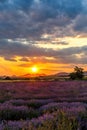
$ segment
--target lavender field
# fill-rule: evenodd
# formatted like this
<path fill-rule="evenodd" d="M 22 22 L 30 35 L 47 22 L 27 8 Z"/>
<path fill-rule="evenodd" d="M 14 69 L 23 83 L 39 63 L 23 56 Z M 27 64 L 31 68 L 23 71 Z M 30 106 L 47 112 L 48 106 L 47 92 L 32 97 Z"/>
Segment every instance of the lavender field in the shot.
<path fill-rule="evenodd" d="M 26 81 L 14 82 L 16 81 L 12 82 L 0 82 L 0 130 L 87 130 L 87 82 L 85 81 L 55 81 L 57 82 L 51 81 L 31 81 L 33 82 Z"/>

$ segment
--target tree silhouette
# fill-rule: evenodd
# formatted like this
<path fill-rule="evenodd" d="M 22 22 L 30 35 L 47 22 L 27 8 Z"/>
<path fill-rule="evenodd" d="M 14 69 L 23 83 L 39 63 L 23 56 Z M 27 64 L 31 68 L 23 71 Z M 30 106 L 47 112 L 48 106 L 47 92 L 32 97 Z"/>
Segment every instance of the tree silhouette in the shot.
<path fill-rule="evenodd" d="M 70 73 L 70 79 L 74 80 L 75 79 L 82 79 L 84 76 L 83 68 L 81 68 L 77 66 L 75 66 L 74 71 L 75 72 Z"/>

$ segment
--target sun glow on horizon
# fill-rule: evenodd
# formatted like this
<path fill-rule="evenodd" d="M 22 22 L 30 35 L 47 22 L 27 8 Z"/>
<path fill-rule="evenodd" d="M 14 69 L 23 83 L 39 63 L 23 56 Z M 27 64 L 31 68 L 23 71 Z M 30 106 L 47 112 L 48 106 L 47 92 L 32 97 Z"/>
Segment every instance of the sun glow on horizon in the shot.
<path fill-rule="evenodd" d="M 38 67 L 34 66 L 31 68 L 31 70 L 33 73 L 37 73 L 38 71 Z"/>

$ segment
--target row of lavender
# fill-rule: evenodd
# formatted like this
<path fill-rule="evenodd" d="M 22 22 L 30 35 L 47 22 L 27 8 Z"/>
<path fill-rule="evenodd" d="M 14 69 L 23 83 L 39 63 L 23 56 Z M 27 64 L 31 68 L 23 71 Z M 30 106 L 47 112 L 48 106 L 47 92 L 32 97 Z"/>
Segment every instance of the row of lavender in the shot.
<path fill-rule="evenodd" d="M 81 102 L 79 101 L 83 102 L 87 102 L 87 82 L 85 81 L 73 81 L 57 82 L 45 82 L 47 81 L 43 82 L 38 81 L 36 82 L 7 82 L 1 83 L 0 81 L 0 102 L 3 102 L 7 100 L 7 101 L 13 99 L 22 99 L 26 100 L 35 99 L 51 99 L 55 101 L 69 101 L 71 102 L 76 101 Z"/>
<path fill-rule="evenodd" d="M 5 102 L 1 104 L 0 105 L 0 117 L 1 121 L 0 126 L 0 130 L 4 130 L 8 128 L 8 130 L 16 130 L 25 129 L 30 130 L 34 129 L 34 130 L 39 128 L 40 127 L 50 127 L 49 130 L 52 130 L 52 126 L 53 128 L 55 123 L 57 126 L 55 126 L 56 130 L 57 128 L 59 123 L 61 119 L 63 121 L 62 127 L 64 127 L 63 125 L 67 125 L 66 127 L 68 127 L 69 126 L 69 130 L 73 130 L 72 128 L 75 127 L 74 130 L 81 127 L 84 125 L 85 129 L 86 130 L 87 126 L 87 105 L 86 103 L 74 102 L 70 103 L 66 102 L 59 103 L 55 102 L 53 102 L 50 100 L 33 100 L 29 101 L 19 100 L 12 100 Z M 32 104 L 39 104 L 39 106 L 38 107 Z M 51 126 L 47 125 L 49 124 L 49 122 Z M 53 124 L 50 123 L 54 122 L 54 124 Z M 45 130 L 47 128 L 44 128 L 44 129 Z M 62 113 L 61 115 L 59 114 Z M 84 124 L 82 124 L 83 123 L 84 121 Z M 48 126 L 44 126 L 45 125 L 46 125 Z M 72 124 L 73 122 L 73 126 Z M 75 125 L 76 123 L 76 127 Z M 68 130 L 68 128 L 66 129 Z M 53 130 L 55 130 L 54 128 Z M 69 125 L 70 124 L 70 126 Z"/>
<path fill-rule="evenodd" d="M 75 82 L 29 82 L 1 83 L 0 86 L 1 91 L 0 92 L 0 102 L 1 100 L 0 107 L 0 130 L 65 130 L 65 128 L 68 130 L 87 130 L 87 89 L 86 85 L 87 83 L 82 81 L 78 82 L 74 81 Z"/>

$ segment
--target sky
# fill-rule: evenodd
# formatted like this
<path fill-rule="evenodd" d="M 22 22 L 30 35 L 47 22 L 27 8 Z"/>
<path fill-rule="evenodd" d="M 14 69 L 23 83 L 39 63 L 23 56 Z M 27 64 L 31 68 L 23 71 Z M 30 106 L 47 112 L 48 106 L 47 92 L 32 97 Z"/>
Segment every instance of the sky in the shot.
<path fill-rule="evenodd" d="M 31 68 L 34 66 L 38 67 L 38 73 L 52 74 L 60 72 L 69 72 L 73 71 L 74 66 L 79 66 L 87 70 L 87 0 L 0 0 L 0 75 L 22 75 L 27 73 L 31 73 Z"/>

